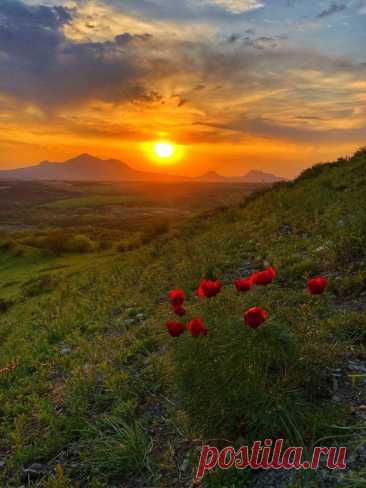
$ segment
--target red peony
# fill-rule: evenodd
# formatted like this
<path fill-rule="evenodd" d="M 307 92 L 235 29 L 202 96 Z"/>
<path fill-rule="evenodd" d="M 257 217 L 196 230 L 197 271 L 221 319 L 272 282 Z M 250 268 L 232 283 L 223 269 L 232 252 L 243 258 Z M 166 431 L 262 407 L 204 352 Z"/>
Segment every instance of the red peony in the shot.
<path fill-rule="evenodd" d="M 244 313 L 244 317 L 245 323 L 249 328 L 256 329 L 260 327 L 265 321 L 269 315 L 268 312 L 259 307 L 253 307 L 248 310 Z"/>
<path fill-rule="evenodd" d="M 199 287 L 196 292 L 196 296 L 200 298 L 204 297 L 209 298 L 211 298 L 217 295 L 221 290 L 221 282 L 218 280 L 213 281 L 209 280 L 201 280 Z"/>
<path fill-rule="evenodd" d="M 196 318 L 191 320 L 188 324 L 188 329 L 192 337 L 207 336 L 208 330 L 203 321 L 201 318 Z"/>
<path fill-rule="evenodd" d="M 175 305 L 177 306 L 173 306 L 174 313 L 178 316 L 183 316 L 187 313 L 182 305 Z"/>
<path fill-rule="evenodd" d="M 165 325 L 169 333 L 172 337 L 178 337 L 183 334 L 186 328 L 186 326 L 180 322 L 168 321 Z"/>
<path fill-rule="evenodd" d="M 251 278 L 243 279 L 244 278 L 240 278 L 236 280 L 235 280 L 234 284 L 238 292 L 246 292 L 250 290 L 252 288 L 253 284 Z"/>
<path fill-rule="evenodd" d="M 319 276 L 320 277 L 313 278 L 308 280 L 307 284 L 309 292 L 313 295 L 317 295 L 322 294 L 325 290 L 328 281 L 327 278 Z"/>
<path fill-rule="evenodd" d="M 168 294 L 170 301 L 172 306 L 179 306 L 183 305 L 185 299 L 185 295 L 183 290 L 178 289 L 176 290 L 171 290 Z"/>
<path fill-rule="evenodd" d="M 264 286 L 269 284 L 273 282 L 276 276 L 276 270 L 272 267 L 270 267 L 265 270 L 260 272 L 254 273 L 251 277 L 252 282 L 256 285 Z"/>

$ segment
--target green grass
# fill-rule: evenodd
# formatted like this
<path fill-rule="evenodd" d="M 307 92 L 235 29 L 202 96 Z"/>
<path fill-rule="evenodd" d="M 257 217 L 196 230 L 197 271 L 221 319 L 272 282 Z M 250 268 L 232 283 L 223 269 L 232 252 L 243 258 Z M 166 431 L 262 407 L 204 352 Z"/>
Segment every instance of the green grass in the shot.
<path fill-rule="evenodd" d="M 63 210 L 85 208 L 89 208 L 102 207 L 112 205 L 122 205 L 127 203 L 132 204 L 135 198 L 130 197 L 126 196 L 114 195 L 109 196 L 107 195 L 94 195 L 92 196 L 87 196 L 83 197 L 58 200 L 48 204 L 43 205 L 44 208 L 58 210 Z M 141 200 L 138 200 L 139 204 L 141 205 Z M 137 199 L 136 202 L 137 205 Z"/>
<path fill-rule="evenodd" d="M 25 286 L 40 277 L 46 275 L 52 275 L 57 280 L 61 282 L 66 277 L 71 277 L 90 269 L 91 263 L 96 262 L 101 263 L 104 259 L 108 260 L 110 256 L 108 252 L 102 253 L 92 253 L 87 255 L 77 254 L 56 256 L 32 249 L 21 256 L 15 256 L 11 253 L 4 252 L 0 252 L 0 299 L 16 299 L 20 297 Z"/>
<path fill-rule="evenodd" d="M 48 473 L 34 481 L 34 486 L 80 486 L 97 487 L 149 485 L 170 488 L 192 480 L 197 441 L 219 436 L 237 444 L 272 435 L 283 435 L 289 441 L 311 446 L 320 436 L 336 437 L 333 424 L 351 426 L 348 407 L 330 407 L 328 367 L 336 367 L 350 357 L 365 357 L 364 314 L 356 309 L 349 313 L 348 304 L 360 300 L 366 277 L 365 219 L 366 157 L 361 151 L 350 160 L 310 170 L 293 183 L 285 183 L 235 206 L 217 212 L 210 218 L 196 217 L 138 249 L 110 256 L 96 253 L 84 256 L 44 257 L 9 257 L 8 251 L 1 251 L 0 274 L 0 296 L 8 294 L 6 282 L 16 281 L 10 295 L 24 289 L 22 285 L 44 273 L 59 276 L 57 286 L 35 283 L 37 294 L 28 293 L 0 316 L 0 368 L 10 368 L 0 375 L 1 453 L 6 463 L 0 474 L 3 485 L 20 486 L 22 469 L 37 461 L 47 465 Z M 197 341 L 185 336 L 176 341 L 168 336 L 163 323 L 172 316 L 165 294 L 173 287 L 185 288 L 189 313 L 203 315 L 209 328 L 209 337 Z M 266 289 L 259 289 L 238 297 L 230 284 L 233 278 L 265 266 L 268 261 L 280 271 L 275 283 Z M 223 293 L 209 303 L 197 303 L 193 293 L 201 277 L 216 275 L 226 283 Z M 243 327 L 242 312 L 252 305 L 262 305 L 272 317 L 264 328 L 254 332 Z M 228 473 L 206 480 L 206 486 L 251 487 L 251 474 Z M 330 283 L 326 296 L 310 298 L 304 291 L 307 276 L 317 273 L 328 275 Z M 186 471 L 179 470 L 185 458 L 189 460 Z"/>

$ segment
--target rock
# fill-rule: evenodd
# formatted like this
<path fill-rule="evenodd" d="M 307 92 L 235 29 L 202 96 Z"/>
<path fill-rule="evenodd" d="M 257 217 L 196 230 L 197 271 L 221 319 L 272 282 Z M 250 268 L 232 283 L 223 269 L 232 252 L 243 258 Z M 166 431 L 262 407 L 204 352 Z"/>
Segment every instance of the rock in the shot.
<path fill-rule="evenodd" d="M 72 351 L 72 349 L 70 347 L 66 346 L 64 347 L 60 350 L 60 352 L 63 356 L 64 355 L 70 354 Z"/>
<path fill-rule="evenodd" d="M 187 471 L 188 468 L 190 463 L 189 464 L 189 460 L 187 458 L 185 459 L 184 460 L 181 467 L 181 471 L 183 472 Z"/>
<path fill-rule="evenodd" d="M 356 361 L 348 361 L 348 367 L 350 370 L 357 371 L 362 373 L 366 373 L 366 365 L 364 362 L 358 361 L 354 360 Z"/>
<path fill-rule="evenodd" d="M 146 318 L 145 317 L 143 313 L 139 313 L 136 315 L 136 319 L 140 321 L 142 321 Z"/>
<path fill-rule="evenodd" d="M 135 319 L 131 318 L 130 319 L 126 319 L 124 322 L 124 325 L 127 327 L 129 327 L 135 324 Z"/>

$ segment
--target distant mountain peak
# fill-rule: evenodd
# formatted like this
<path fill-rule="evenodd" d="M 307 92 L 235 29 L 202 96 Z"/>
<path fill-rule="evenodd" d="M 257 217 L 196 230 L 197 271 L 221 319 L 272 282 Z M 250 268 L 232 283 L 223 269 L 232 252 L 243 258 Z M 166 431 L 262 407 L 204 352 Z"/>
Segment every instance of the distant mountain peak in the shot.
<path fill-rule="evenodd" d="M 259 183 L 272 184 L 278 182 L 285 180 L 284 179 L 270 173 L 266 173 L 262 171 L 253 169 L 249 171 L 246 175 L 242 176 L 230 176 L 226 177 L 222 175 L 220 175 L 217 171 L 211 170 L 200 176 L 196 178 L 196 181 L 205 182 L 211 182 L 242 183 Z"/>
<path fill-rule="evenodd" d="M 5 171 L 0 171 L 0 179 L 39 180 L 88 181 L 153 181 L 178 182 L 191 181 L 213 183 L 260 183 L 271 184 L 284 180 L 274 175 L 257 170 L 251 170 L 244 176 L 225 177 L 214 170 L 210 170 L 200 177 L 192 178 L 147 172 L 136 170 L 120 160 L 114 159 L 101 159 L 87 153 L 83 153 L 75 157 L 62 162 L 53 162 L 46 160 L 41 162 L 37 165 L 31 166 Z"/>
<path fill-rule="evenodd" d="M 284 178 L 280 177 L 277 176 L 270 173 L 267 173 L 260 170 L 251 170 L 242 178 L 244 179 L 248 182 L 259 183 L 274 183 L 282 181 L 284 181 Z"/>
<path fill-rule="evenodd" d="M 227 179 L 226 177 L 221 175 L 215 171 L 213 170 L 211 170 L 196 178 L 196 180 L 201 181 L 215 182 L 216 181 L 226 181 Z"/>
<path fill-rule="evenodd" d="M 83 153 L 75 157 L 69 159 L 64 163 L 83 162 L 103 162 L 104 160 L 97 157 L 89 154 L 87 153 Z"/>
<path fill-rule="evenodd" d="M 114 159 L 101 159 L 87 153 L 83 153 L 75 157 L 62 162 L 41 161 L 38 165 L 25 167 L 6 171 L 0 171 L 0 179 L 37 180 L 87 181 L 164 181 L 169 182 L 186 181 L 186 178 L 168 175 L 139 171 L 132 168 L 122 161 Z"/>

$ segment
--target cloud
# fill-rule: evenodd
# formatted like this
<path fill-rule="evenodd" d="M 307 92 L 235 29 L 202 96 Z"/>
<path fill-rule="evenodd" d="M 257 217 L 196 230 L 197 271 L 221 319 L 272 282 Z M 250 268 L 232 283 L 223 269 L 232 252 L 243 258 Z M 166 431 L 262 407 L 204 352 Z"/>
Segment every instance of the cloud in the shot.
<path fill-rule="evenodd" d="M 332 2 L 330 6 L 326 9 L 319 13 L 317 17 L 319 18 L 323 18 L 327 17 L 336 13 L 342 12 L 348 8 L 346 4 L 334 2 Z"/>
<path fill-rule="evenodd" d="M 198 3 L 197 0 L 190 0 L 197 5 L 199 3 L 205 5 L 211 5 L 219 7 L 228 12 L 235 14 L 241 14 L 248 11 L 259 8 L 263 7 L 264 5 L 263 3 L 256 0 L 202 0 Z"/>
<path fill-rule="evenodd" d="M 256 37 L 258 38 L 252 38 L 248 36 L 248 37 L 244 38 L 243 41 L 248 47 L 252 47 L 252 48 L 261 50 L 266 49 L 274 49 L 278 47 L 279 47 L 278 38 L 266 36 Z"/>
<path fill-rule="evenodd" d="M 0 0 L 0 60 L 1 64 L 0 93 L 12 97 L 22 104 L 38 108 L 48 117 L 70 131 L 85 136 L 145 138 L 162 130 L 171 131 L 179 138 L 228 141 L 239 140 L 247 134 L 255 134 L 261 137 L 285 138 L 299 140 L 314 136 L 315 140 L 325 138 L 327 131 L 337 134 L 344 130 L 345 137 L 354 137 L 366 124 L 364 110 L 356 117 L 351 109 L 355 104 L 361 108 L 366 102 L 360 95 L 365 90 L 358 84 L 365 80 L 365 68 L 346 57 L 325 55 L 314 50 L 282 42 L 284 37 L 281 31 L 273 32 L 257 27 L 255 31 L 244 24 L 242 34 L 230 34 L 232 26 L 220 36 L 214 37 L 203 35 L 199 37 L 188 32 L 182 37 L 173 30 L 150 31 L 147 23 L 130 24 L 131 29 L 118 31 L 107 38 L 90 39 L 84 35 L 75 38 L 67 34 L 80 20 L 78 8 L 27 5 L 17 0 Z M 83 16 L 83 22 L 97 23 L 89 15 Z M 33 111 L 28 117 L 39 123 Z M 357 123 L 359 127 L 348 128 L 347 123 Z M 163 7 L 163 2 L 155 1 L 155 7 Z M 20 120 L 24 113 L 18 110 Z M 315 103 L 321 99 L 325 104 Z"/>
<path fill-rule="evenodd" d="M 61 7 L 29 6 L 17 0 L 2 0 L 0 4 L 0 56 L 1 64 L 0 93 L 12 96 L 20 100 L 27 100 L 48 109 L 62 104 L 79 103 L 92 99 L 100 99 L 117 101 L 136 100 L 148 101 L 157 99 L 159 95 L 146 85 L 146 80 L 151 81 L 155 74 L 162 76 L 164 72 L 164 67 L 156 67 L 157 60 L 153 56 L 145 57 L 143 47 L 151 38 L 150 34 L 138 35 L 123 32 L 112 41 L 100 42 L 75 42 L 65 37 L 63 27 L 72 22 L 74 11 Z"/>
<path fill-rule="evenodd" d="M 136 42 L 145 42 L 153 38 L 154 37 L 150 34 L 146 33 L 147 34 L 136 34 L 125 33 L 118 35 L 115 37 L 115 41 L 116 45 L 120 46 L 124 46 L 131 43 Z"/>
<path fill-rule="evenodd" d="M 362 0 L 359 5 L 358 8 L 358 14 L 362 15 L 366 15 L 366 1 L 364 0 Z"/>

